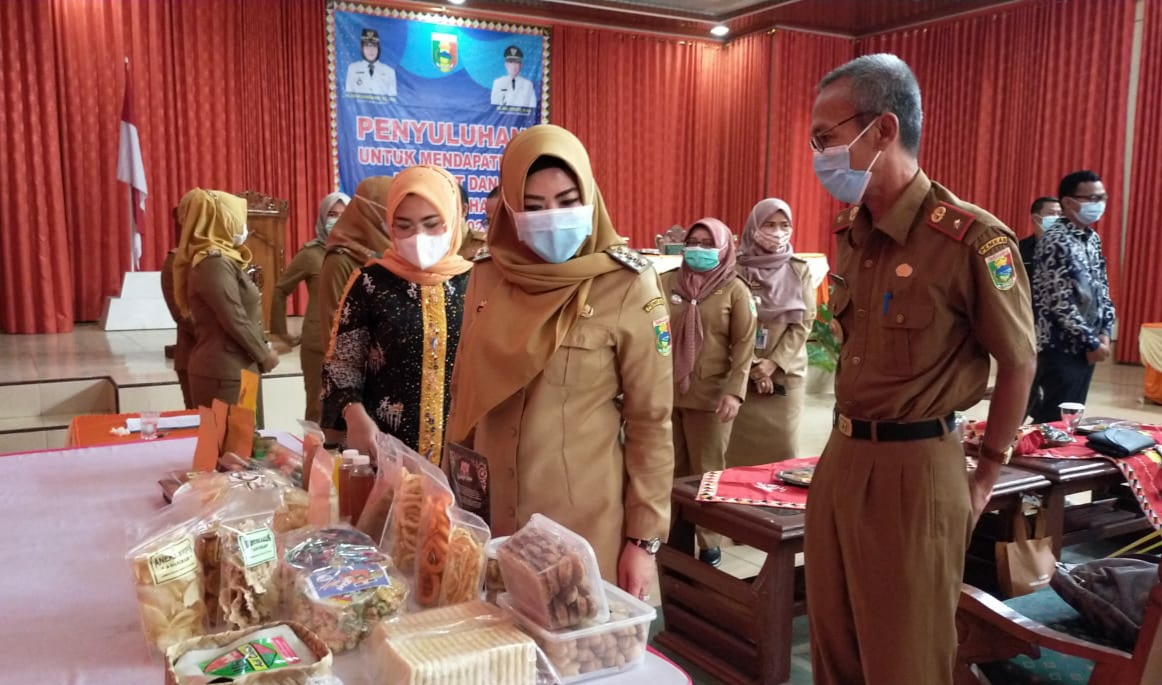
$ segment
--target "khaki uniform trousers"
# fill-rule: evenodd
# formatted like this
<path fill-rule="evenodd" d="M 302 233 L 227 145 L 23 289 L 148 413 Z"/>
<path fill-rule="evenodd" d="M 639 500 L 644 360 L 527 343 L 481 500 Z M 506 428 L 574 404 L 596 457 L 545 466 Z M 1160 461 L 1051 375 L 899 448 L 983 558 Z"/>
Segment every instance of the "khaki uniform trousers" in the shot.
<path fill-rule="evenodd" d="M 321 420 L 322 406 L 321 396 L 322 386 L 322 375 L 324 359 L 324 352 L 300 348 L 300 359 L 306 398 L 305 420 L 318 424 Z"/>
<path fill-rule="evenodd" d="M 237 404 L 241 387 L 240 379 L 226 380 L 193 374 L 189 374 L 189 378 L 191 398 L 195 407 L 213 407 L 213 399 L 218 399 L 228 404 Z"/>
<path fill-rule="evenodd" d="M 851 439 L 833 431 L 813 478 L 806 516 L 805 551 L 814 684 L 819 685 L 952 685 L 957 643 L 955 615 L 962 579 L 965 554 L 972 524 L 968 483 L 962 446 L 955 436 L 908 442 L 878 442 Z"/>
<path fill-rule="evenodd" d="M 675 477 L 698 475 L 711 471 L 719 471 L 725 469 L 725 455 L 730 439 L 733 422 L 723 424 L 715 412 L 675 407 L 672 416 L 674 437 Z M 699 550 L 720 546 L 722 536 L 698 528 L 697 535 Z"/>

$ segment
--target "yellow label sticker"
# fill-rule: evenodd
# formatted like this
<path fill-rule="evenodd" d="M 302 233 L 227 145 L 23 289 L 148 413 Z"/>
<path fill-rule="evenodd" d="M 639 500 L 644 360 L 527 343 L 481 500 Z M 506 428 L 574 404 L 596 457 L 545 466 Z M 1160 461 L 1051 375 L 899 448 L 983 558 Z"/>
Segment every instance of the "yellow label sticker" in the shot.
<path fill-rule="evenodd" d="M 159 585 L 185 577 L 196 572 L 197 568 L 197 559 L 192 538 L 187 538 L 167 546 L 152 554 L 148 558 L 148 565 L 154 585 Z"/>

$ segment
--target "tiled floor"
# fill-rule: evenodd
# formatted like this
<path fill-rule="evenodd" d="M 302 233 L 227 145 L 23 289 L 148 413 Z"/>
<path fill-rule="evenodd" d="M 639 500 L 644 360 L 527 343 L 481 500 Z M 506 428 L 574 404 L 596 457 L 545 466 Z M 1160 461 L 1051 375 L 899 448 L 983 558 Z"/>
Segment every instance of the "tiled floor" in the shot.
<path fill-rule="evenodd" d="M 162 349 L 174 339 L 174 331 L 151 331 L 106 333 L 93 326 L 79 326 L 73 334 L 50 336 L 0 336 L 0 385 L 37 382 L 51 379 L 109 377 L 119 386 L 122 411 L 175 408 L 176 377 Z M 1106 363 L 1097 367 L 1086 408 L 1089 415 L 1107 415 L 1162 423 L 1162 407 L 1142 403 L 1143 369 Z M 297 349 L 283 356 L 276 373 L 264 380 L 267 427 L 297 432 L 296 421 L 304 409 Z M 803 454 L 820 454 L 830 431 L 833 398 L 829 395 L 808 396 L 799 445 Z M 792 684 L 803 685 L 811 683 L 809 650 L 805 617 L 795 620 L 792 651 Z M 757 575 L 764 554 L 748 547 L 725 547 L 722 568 L 739 577 L 748 578 Z M 696 683 L 709 685 L 719 682 L 677 659 L 694 677 Z M 988 405 L 986 400 L 966 412 L 970 418 L 987 418 Z M 14 399 L 0 397 L 6 407 Z M 292 319 L 292 330 L 299 325 L 299 319 Z"/>

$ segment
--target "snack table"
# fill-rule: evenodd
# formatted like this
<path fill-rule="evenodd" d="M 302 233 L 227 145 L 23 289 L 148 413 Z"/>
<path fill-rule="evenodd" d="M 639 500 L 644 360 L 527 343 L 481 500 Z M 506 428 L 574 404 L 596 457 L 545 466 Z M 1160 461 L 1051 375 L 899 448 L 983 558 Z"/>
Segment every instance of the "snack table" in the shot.
<path fill-rule="evenodd" d="M 140 417 L 138 413 L 121 414 L 83 415 L 75 416 L 70 423 L 67 436 L 67 445 L 71 448 L 118 444 L 129 444 L 141 442 L 139 434 L 133 433 L 127 436 L 113 435 L 110 430 L 120 427 L 125 427 L 127 419 Z M 196 437 L 198 428 L 185 429 L 161 430 L 158 439 L 168 439 Z M 161 418 L 181 416 L 198 416 L 198 410 L 184 411 L 160 412 Z"/>
<path fill-rule="evenodd" d="M 125 524 L 145 520 L 164 506 L 157 480 L 168 470 L 189 468 L 196 440 L 187 438 L 11 455 L 0 460 L 0 613 L 0 663 L 4 664 L 0 682 L 63 685 L 117 685 L 163 682 L 161 659 L 151 660 L 141 631 L 130 572 L 124 558 L 127 548 Z M 651 652 L 644 668 L 594 683 L 626 685 L 630 683 L 689 684 L 689 676 Z M 335 672 L 348 685 L 364 684 L 358 657 L 346 654 L 336 660 Z M 299 439 L 284 433 L 268 433 L 290 448 L 301 450 Z"/>

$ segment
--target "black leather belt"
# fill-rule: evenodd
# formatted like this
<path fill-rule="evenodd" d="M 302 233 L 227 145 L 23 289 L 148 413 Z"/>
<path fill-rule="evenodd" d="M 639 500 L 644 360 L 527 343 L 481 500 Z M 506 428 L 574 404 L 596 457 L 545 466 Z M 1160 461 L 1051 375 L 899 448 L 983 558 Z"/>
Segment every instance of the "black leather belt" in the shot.
<path fill-rule="evenodd" d="M 922 440 L 940 437 L 955 430 L 955 415 L 951 414 L 941 419 L 933 419 L 915 422 L 899 423 L 868 421 L 853 419 L 836 412 L 833 415 L 833 427 L 846 436 L 854 439 L 884 442 L 898 442 Z"/>

